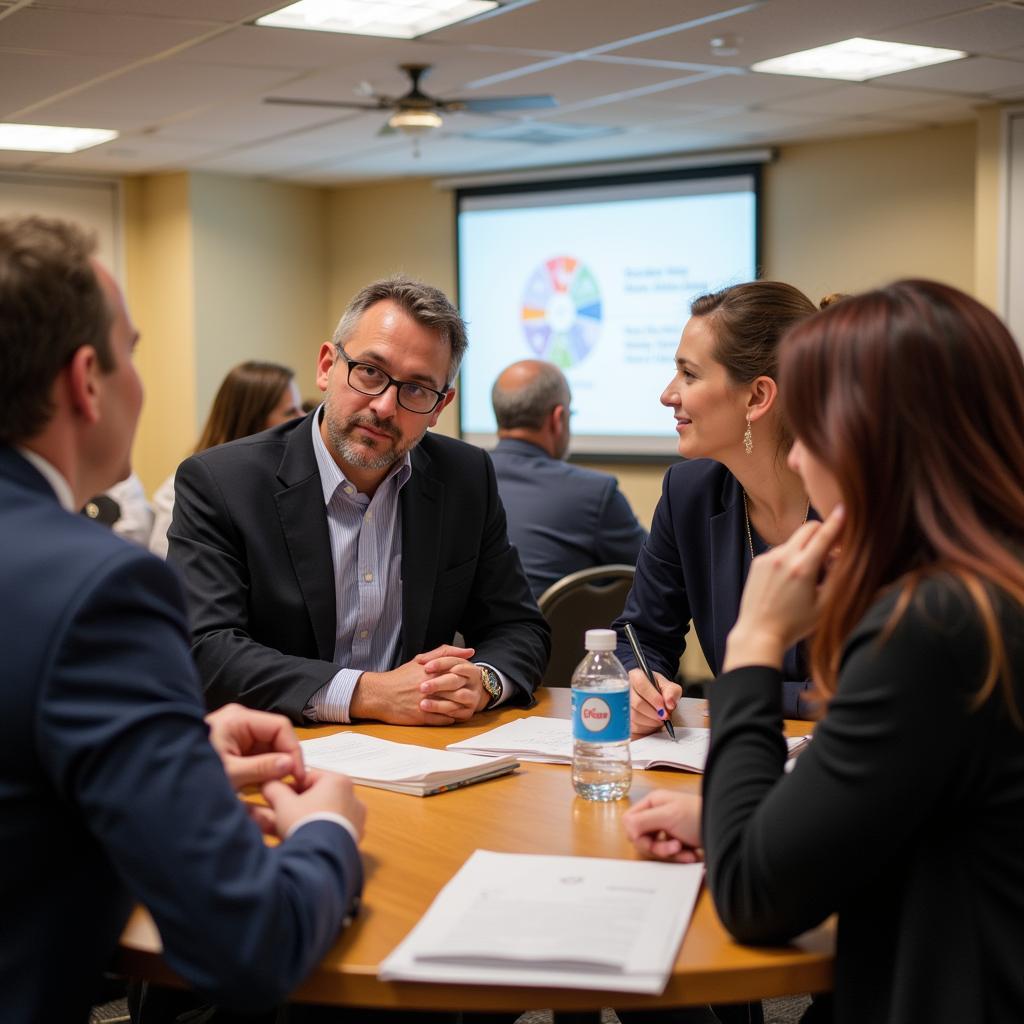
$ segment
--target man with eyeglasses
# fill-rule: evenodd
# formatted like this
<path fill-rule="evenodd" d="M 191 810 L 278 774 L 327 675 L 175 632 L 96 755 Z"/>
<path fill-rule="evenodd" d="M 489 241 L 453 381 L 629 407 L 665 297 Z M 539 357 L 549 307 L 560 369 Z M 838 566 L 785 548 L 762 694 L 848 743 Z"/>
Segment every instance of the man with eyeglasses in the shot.
<path fill-rule="evenodd" d="M 211 708 L 232 701 L 287 714 L 296 723 L 378 720 L 398 724 L 446 725 L 506 701 L 528 706 L 546 665 L 550 639 L 508 535 L 490 458 L 478 448 L 427 431 L 455 396 L 453 382 L 467 344 L 464 322 L 443 292 L 403 277 L 370 284 L 354 298 L 319 355 L 317 383 L 326 396 L 323 405 L 305 418 L 193 456 L 178 469 L 168 558 L 184 572 L 193 628 L 193 650 Z"/>

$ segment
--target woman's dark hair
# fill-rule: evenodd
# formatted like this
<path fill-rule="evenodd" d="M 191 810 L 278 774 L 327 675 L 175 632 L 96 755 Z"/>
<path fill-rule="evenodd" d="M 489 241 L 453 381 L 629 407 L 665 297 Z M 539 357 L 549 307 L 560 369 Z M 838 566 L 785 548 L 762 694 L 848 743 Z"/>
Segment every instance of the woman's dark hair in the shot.
<path fill-rule="evenodd" d="M 899 585 L 901 594 L 888 628 L 894 628 L 924 577 L 948 572 L 966 587 L 983 622 L 991 655 L 976 701 L 984 703 L 1002 678 L 1010 711 L 1020 724 L 993 598 L 999 593 L 1024 606 L 1024 565 L 1020 548 L 1024 531 L 1024 362 L 1013 337 L 993 313 L 963 292 L 935 282 L 910 280 L 846 299 L 791 328 L 781 347 L 780 393 L 784 414 L 796 436 L 835 476 L 845 509 L 841 550 L 825 584 L 822 615 L 812 643 L 811 659 L 815 680 L 829 693 L 834 692 L 842 643 L 884 587 Z"/>
<path fill-rule="evenodd" d="M 778 370 L 778 346 L 783 334 L 792 324 L 813 314 L 817 308 L 802 292 L 788 284 L 772 281 L 755 281 L 737 285 L 696 298 L 691 304 L 691 315 L 709 318 L 715 339 L 714 359 L 723 365 L 735 384 L 748 384 L 761 375 L 776 379 Z"/>
<path fill-rule="evenodd" d="M 198 453 L 214 446 L 259 432 L 266 428 L 267 420 L 295 375 L 290 368 L 272 362 L 247 361 L 232 368 L 224 378 L 214 399 L 209 416 L 194 451 Z"/>

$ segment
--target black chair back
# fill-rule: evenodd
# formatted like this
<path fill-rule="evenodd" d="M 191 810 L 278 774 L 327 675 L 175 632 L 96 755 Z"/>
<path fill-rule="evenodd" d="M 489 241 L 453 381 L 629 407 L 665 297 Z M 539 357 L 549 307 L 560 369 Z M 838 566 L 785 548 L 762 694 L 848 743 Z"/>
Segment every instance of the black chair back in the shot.
<path fill-rule="evenodd" d="M 550 586 L 539 598 L 538 605 L 551 629 L 552 639 L 551 657 L 543 681 L 545 686 L 570 687 L 572 673 L 585 654 L 584 632 L 592 628 L 610 628 L 613 621 L 620 615 L 633 582 L 635 567 L 623 563 L 588 568 L 568 575 Z"/>

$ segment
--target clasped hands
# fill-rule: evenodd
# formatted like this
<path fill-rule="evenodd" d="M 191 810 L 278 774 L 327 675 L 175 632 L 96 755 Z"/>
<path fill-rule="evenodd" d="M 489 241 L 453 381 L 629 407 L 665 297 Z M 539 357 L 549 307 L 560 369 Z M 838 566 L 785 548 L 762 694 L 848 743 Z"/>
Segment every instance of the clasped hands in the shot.
<path fill-rule="evenodd" d="M 364 830 L 366 809 L 355 795 L 350 779 L 336 773 L 306 770 L 300 745 L 291 723 L 282 715 L 250 709 L 237 704 L 228 704 L 206 715 L 210 743 L 220 758 L 229 781 L 236 791 L 248 786 L 259 786 L 268 807 L 244 802 L 247 812 L 263 832 L 284 838 L 295 823 L 310 815 L 328 813 L 340 815 L 351 823 L 361 838 Z"/>
<path fill-rule="evenodd" d="M 362 718 L 403 725 L 450 725 L 457 721 L 466 721 L 488 704 L 489 696 L 483 686 L 482 669 L 468 660 L 476 649 L 443 644 L 431 651 L 422 653 L 392 670 L 384 672 L 363 672 L 352 696 L 350 715 L 352 719 Z"/>

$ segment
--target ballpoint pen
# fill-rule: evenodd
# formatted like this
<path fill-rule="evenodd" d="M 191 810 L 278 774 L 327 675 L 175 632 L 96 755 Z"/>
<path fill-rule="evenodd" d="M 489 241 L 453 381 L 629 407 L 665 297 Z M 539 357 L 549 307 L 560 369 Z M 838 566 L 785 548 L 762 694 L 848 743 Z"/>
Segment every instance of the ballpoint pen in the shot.
<path fill-rule="evenodd" d="M 624 629 L 626 636 L 638 665 L 657 692 L 661 695 L 662 691 L 651 670 L 641 649 L 634 629 L 631 623 L 625 622 Z M 670 719 L 668 710 L 666 707 L 666 717 L 662 723 L 669 734 L 675 741 L 676 738 L 674 728 Z"/>

